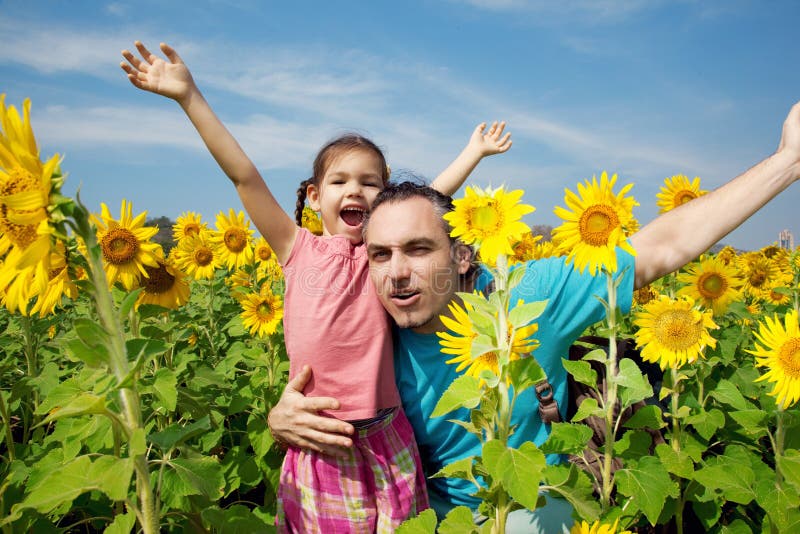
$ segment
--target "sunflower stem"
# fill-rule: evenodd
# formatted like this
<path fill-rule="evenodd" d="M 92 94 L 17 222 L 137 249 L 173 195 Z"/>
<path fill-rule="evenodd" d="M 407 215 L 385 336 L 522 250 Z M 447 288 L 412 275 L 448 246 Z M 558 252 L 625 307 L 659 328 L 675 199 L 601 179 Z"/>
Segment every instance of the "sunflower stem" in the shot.
<path fill-rule="evenodd" d="M 108 336 L 109 368 L 119 383 L 123 382 L 130 370 L 124 333 L 118 311 L 115 307 L 108 284 L 95 234 L 85 221 L 77 221 L 77 228 L 85 231 L 78 232 L 86 244 L 88 251 L 87 260 L 90 273 L 90 279 L 94 288 L 94 300 L 100 323 Z M 154 497 L 150 483 L 150 477 L 146 458 L 144 454 L 138 454 L 133 458 L 139 510 L 137 517 L 145 534 L 155 534 L 159 532 L 159 521 L 155 511 Z M 123 413 L 122 430 L 130 438 L 134 430 L 143 428 L 140 407 L 140 400 L 136 389 L 127 388 L 119 388 L 119 398 Z M 128 451 L 132 450 L 129 443 Z"/>
<path fill-rule="evenodd" d="M 617 397 L 617 378 L 616 313 L 616 288 L 614 284 L 612 273 L 605 271 L 607 284 L 608 302 L 607 318 L 609 337 L 609 353 L 606 362 L 606 380 L 607 388 L 605 402 L 605 440 L 602 470 L 601 493 L 601 505 L 604 511 L 610 507 L 613 484 L 612 478 L 613 448 L 615 440 L 614 427 L 614 413 Z"/>
<path fill-rule="evenodd" d="M 783 490 L 783 475 L 780 466 L 780 458 L 782 458 L 784 449 L 785 432 L 784 423 L 784 410 L 782 405 L 778 405 L 776 413 L 776 427 L 774 443 L 774 452 L 776 460 L 776 484 L 779 489 Z"/>
<path fill-rule="evenodd" d="M 8 458 L 9 462 L 13 462 L 15 459 L 15 448 L 13 438 L 11 431 L 11 423 L 3 394 L 0 390 L 0 417 L 5 428 L 5 435 L 6 445 L 8 452 Z"/>
<path fill-rule="evenodd" d="M 680 421 L 678 417 L 679 403 L 679 379 L 677 365 L 671 366 L 671 408 L 672 430 L 670 438 L 671 446 L 676 453 L 679 453 L 681 449 L 680 441 L 681 437 L 681 430 Z M 683 518 L 684 496 L 681 490 L 681 482 L 677 479 L 678 489 L 680 494 L 677 503 L 675 514 L 676 529 L 678 534 L 683 534 Z"/>

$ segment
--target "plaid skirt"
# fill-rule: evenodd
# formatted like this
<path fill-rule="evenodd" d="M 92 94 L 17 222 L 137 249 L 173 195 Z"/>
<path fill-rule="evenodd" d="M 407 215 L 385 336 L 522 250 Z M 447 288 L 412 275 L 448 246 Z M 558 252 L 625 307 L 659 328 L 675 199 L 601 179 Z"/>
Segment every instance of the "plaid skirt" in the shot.
<path fill-rule="evenodd" d="M 291 447 L 287 451 L 282 468 L 278 492 L 278 512 L 276 520 L 279 533 L 391 533 L 405 520 L 429 507 L 425 479 L 412 429 L 402 409 L 398 408 L 392 415 L 368 428 L 357 430 L 347 457 L 339 458 Z"/>

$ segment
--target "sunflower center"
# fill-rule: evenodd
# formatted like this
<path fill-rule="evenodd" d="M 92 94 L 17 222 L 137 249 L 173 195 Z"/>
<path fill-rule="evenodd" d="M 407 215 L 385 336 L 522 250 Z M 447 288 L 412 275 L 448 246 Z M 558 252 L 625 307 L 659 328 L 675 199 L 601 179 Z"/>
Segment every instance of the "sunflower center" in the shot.
<path fill-rule="evenodd" d="M 481 368 L 487 368 L 492 370 L 497 371 L 498 367 L 498 358 L 497 353 L 492 351 L 483 354 L 476 358 L 476 362 L 479 363 Z"/>
<path fill-rule="evenodd" d="M 134 260 L 139 250 L 139 242 L 135 235 L 129 230 L 124 228 L 115 228 L 108 231 L 101 240 L 101 247 L 102 253 L 107 262 L 117 265 L 122 265 Z"/>
<path fill-rule="evenodd" d="M 782 368 L 785 374 L 796 380 L 800 379 L 800 338 L 791 338 L 780 346 L 778 357 Z"/>
<path fill-rule="evenodd" d="M 13 244 L 21 249 L 24 249 L 36 240 L 37 236 L 36 228 L 37 224 L 23 225 L 17 224 L 8 220 L 9 208 L 5 205 L 0 205 L 0 231 L 8 235 L 9 239 Z M 0 195 L 10 195 L 22 192 L 37 190 L 40 186 L 38 180 L 28 171 L 21 167 L 13 167 L 8 174 L 8 179 L 0 185 Z M 25 210 L 15 210 L 19 213 L 30 213 L 33 211 Z"/>
<path fill-rule="evenodd" d="M 502 225 L 503 219 L 501 214 L 494 203 L 490 203 L 484 206 L 480 206 L 473 209 L 470 217 L 473 229 L 477 233 L 484 235 L 489 235 L 496 234 L 498 230 Z"/>
<path fill-rule="evenodd" d="M 750 285 L 757 288 L 762 286 L 765 282 L 767 278 L 767 273 L 764 269 L 758 268 L 750 273 L 749 277 L 749 281 Z"/>
<path fill-rule="evenodd" d="M 674 202 L 676 206 L 684 204 L 698 197 L 693 191 L 687 190 L 681 190 L 675 194 L 674 198 Z"/>
<path fill-rule="evenodd" d="M 687 350 L 699 341 L 702 330 L 702 325 L 693 319 L 693 314 L 687 310 L 670 310 L 665 312 L 655 319 L 653 327 L 655 338 L 665 347 L 672 351 Z"/>
<path fill-rule="evenodd" d="M 246 232 L 239 228 L 228 228 L 224 234 L 224 241 L 226 248 L 232 252 L 237 253 L 241 252 L 246 246 L 248 242 L 248 237 Z"/>
<path fill-rule="evenodd" d="M 199 223 L 188 223 L 184 226 L 183 231 L 185 236 L 190 237 L 199 235 L 201 229 Z"/>
<path fill-rule="evenodd" d="M 263 300 L 257 305 L 256 312 L 259 318 L 263 320 L 270 319 L 274 314 L 274 310 L 271 301 L 267 300 Z"/>
<path fill-rule="evenodd" d="M 258 258 L 262 261 L 266 261 L 270 259 L 272 254 L 272 251 L 270 247 L 268 247 L 262 246 L 257 249 L 257 254 Z"/>
<path fill-rule="evenodd" d="M 588 207 L 581 216 L 579 222 L 581 236 L 583 241 L 593 246 L 606 246 L 611 233 L 615 228 L 619 226 L 620 222 L 614 210 L 609 206 L 599 204 Z"/>
<path fill-rule="evenodd" d="M 206 266 L 210 264 L 213 260 L 213 252 L 208 248 L 204 247 L 200 247 L 194 251 L 193 257 L 196 264 L 200 266 Z"/>
<path fill-rule="evenodd" d="M 161 263 L 158 267 L 144 266 L 145 269 L 148 274 L 147 278 L 143 279 L 145 292 L 153 294 L 160 294 L 169 291 L 173 286 L 176 278 L 168 272 L 166 266 Z"/>
<path fill-rule="evenodd" d="M 698 280 L 697 287 L 699 292 L 704 298 L 713 300 L 721 297 L 724 293 L 728 286 L 727 280 L 718 273 L 713 272 L 711 273 L 703 273 Z"/>

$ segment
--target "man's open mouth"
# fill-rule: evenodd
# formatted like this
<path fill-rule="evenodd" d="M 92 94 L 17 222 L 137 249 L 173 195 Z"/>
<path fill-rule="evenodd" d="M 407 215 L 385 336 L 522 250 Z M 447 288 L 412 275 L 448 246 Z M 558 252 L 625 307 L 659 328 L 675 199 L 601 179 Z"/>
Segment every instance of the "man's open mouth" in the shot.
<path fill-rule="evenodd" d="M 391 293 L 391 298 L 399 300 L 404 301 L 408 300 L 419 294 L 419 290 L 403 290 L 401 291 L 396 291 Z"/>
<path fill-rule="evenodd" d="M 355 227 L 361 225 L 366 215 L 366 210 L 362 208 L 352 207 L 346 207 L 341 210 L 340 215 L 341 219 L 349 226 Z"/>

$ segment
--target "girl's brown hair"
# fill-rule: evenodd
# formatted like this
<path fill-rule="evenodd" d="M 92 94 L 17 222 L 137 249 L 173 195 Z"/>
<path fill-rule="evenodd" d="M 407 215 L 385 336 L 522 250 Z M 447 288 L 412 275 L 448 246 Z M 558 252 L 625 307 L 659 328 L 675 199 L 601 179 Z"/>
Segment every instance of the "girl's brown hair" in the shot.
<path fill-rule="evenodd" d="M 297 197 L 295 213 L 296 224 L 302 227 L 302 214 L 306 198 L 307 187 L 312 184 L 318 186 L 328 167 L 335 158 L 346 152 L 359 149 L 372 151 L 378 157 L 381 169 L 381 177 L 384 184 L 388 183 L 389 173 L 384 154 L 376 144 L 367 138 L 357 134 L 345 134 L 330 141 L 321 148 L 314 161 L 313 168 L 313 173 L 311 177 L 301 182 L 297 192 Z"/>

